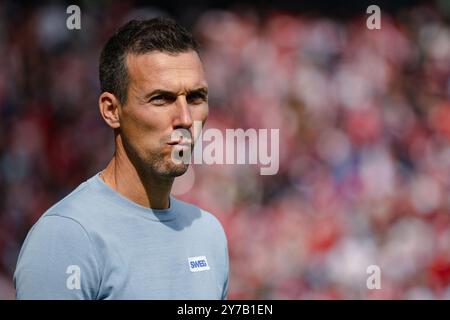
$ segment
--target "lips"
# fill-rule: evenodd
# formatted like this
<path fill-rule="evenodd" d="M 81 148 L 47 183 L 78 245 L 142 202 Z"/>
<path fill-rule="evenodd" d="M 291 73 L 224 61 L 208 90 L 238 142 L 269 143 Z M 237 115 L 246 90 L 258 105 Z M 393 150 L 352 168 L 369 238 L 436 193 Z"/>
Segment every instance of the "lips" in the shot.
<path fill-rule="evenodd" d="M 192 151 L 193 145 L 190 141 L 191 140 L 181 140 L 179 141 L 169 141 L 168 144 L 175 152 L 179 152 L 179 156 L 183 157 L 184 153 L 189 153 Z"/>
<path fill-rule="evenodd" d="M 170 141 L 166 144 L 172 145 L 189 146 L 193 145 L 192 144 L 192 141 L 190 140 L 181 139 L 179 140 Z"/>
<path fill-rule="evenodd" d="M 192 145 L 191 143 L 187 143 L 185 142 L 181 143 L 177 142 L 169 142 L 168 144 L 172 146 L 188 147 L 191 147 Z"/>

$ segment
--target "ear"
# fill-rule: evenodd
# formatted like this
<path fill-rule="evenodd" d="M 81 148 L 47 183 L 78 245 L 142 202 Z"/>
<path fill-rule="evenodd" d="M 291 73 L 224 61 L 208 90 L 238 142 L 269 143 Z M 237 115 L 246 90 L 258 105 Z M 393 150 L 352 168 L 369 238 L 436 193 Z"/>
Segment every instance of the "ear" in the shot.
<path fill-rule="evenodd" d="M 119 115 L 119 111 L 120 103 L 116 97 L 112 94 L 108 92 L 103 92 L 99 98 L 99 109 L 101 115 L 105 121 L 111 128 L 115 129 L 120 127 Z"/>

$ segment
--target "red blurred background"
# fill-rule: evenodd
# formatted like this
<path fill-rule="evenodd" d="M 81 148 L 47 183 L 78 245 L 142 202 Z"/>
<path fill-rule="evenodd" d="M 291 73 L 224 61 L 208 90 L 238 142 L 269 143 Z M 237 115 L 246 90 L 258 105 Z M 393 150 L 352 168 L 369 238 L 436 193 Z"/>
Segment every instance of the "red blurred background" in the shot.
<path fill-rule="evenodd" d="M 69 30 L 65 27 L 67 6 L 77 2 L 1 2 L 0 12 L 0 299 L 14 299 L 12 276 L 20 247 L 30 227 L 48 208 L 89 177 L 105 167 L 113 152 L 113 134 L 100 118 L 97 106 L 99 91 L 98 60 L 101 47 L 116 28 L 130 19 L 165 15 L 172 16 L 193 31 L 200 43 L 210 89 L 209 128 L 269 128 L 280 129 L 280 169 L 276 176 L 260 176 L 258 167 L 250 165 L 194 165 L 190 177 L 178 179 L 180 197 L 214 213 L 224 225 L 229 242 L 231 268 L 230 299 L 450 299 L 450 2 L 444 1 L 381 2 L 381 30 L 366 29 L 368 1 L 337 1 L 305 2 L 295 5 L 282 2 L 275 6 L 223 0 L 213 6 L 202 0 L 183 6 L 170 1 L 151 6 L 139 1 L 81 1 L 81 30 Z M 381 290 L 368 290 L 366 267 L 377 264 L 381 269 Z"/>

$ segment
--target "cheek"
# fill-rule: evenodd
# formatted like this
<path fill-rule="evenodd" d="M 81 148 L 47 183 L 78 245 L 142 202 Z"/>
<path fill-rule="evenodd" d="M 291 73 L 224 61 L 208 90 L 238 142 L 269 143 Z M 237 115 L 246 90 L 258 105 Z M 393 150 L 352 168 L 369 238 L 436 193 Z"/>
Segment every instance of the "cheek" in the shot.
<path fill-rule="evenodd" d="M 158 147 L 165 131 L 165 125 L 167 125 L 167 120 L 163 114 L 155 114 L 155 112 L 151 112 L 148 110 L 144 110 L 147 112 L 139 112 L 124 114 L 121 123 L 122 133 L 129 142 L 131 144 L 137 149 L 145 149 Z"/>

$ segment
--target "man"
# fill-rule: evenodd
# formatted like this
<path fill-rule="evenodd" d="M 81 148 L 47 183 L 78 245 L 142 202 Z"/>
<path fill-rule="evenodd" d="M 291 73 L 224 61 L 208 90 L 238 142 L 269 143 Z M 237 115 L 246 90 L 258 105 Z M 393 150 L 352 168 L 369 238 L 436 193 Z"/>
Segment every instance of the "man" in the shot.
<path fill-rule="evenodd" d="M 226 236 L 218 220 L 209 213 L 173 197 L 170 193 L 174 178 L 183 174 L 189 165 L 173 159 L 173 155 L 191 151 L 194 140 L 193 123 L 198 121 L 204 124 L 208 115 L 207 86 L 196 43 L 188 32 L 171 20 L 159 18 L 145 21 L 131 21 L 117 31 L 105 45 L 100 58 L 100 79 L 102 92 L 99 98 L 100 113 L 107 124 L 115 131 L 115 152 L 111 161 L 103 171 L 83 183 L 74 191 L 47 211 L 31 229 L 20 252 L 14 279 L 18 299 L 225 299 L 227 295 L 229 266 Z M 190 137 L 173 134 L 178 130 L 188 130 Z"/>

